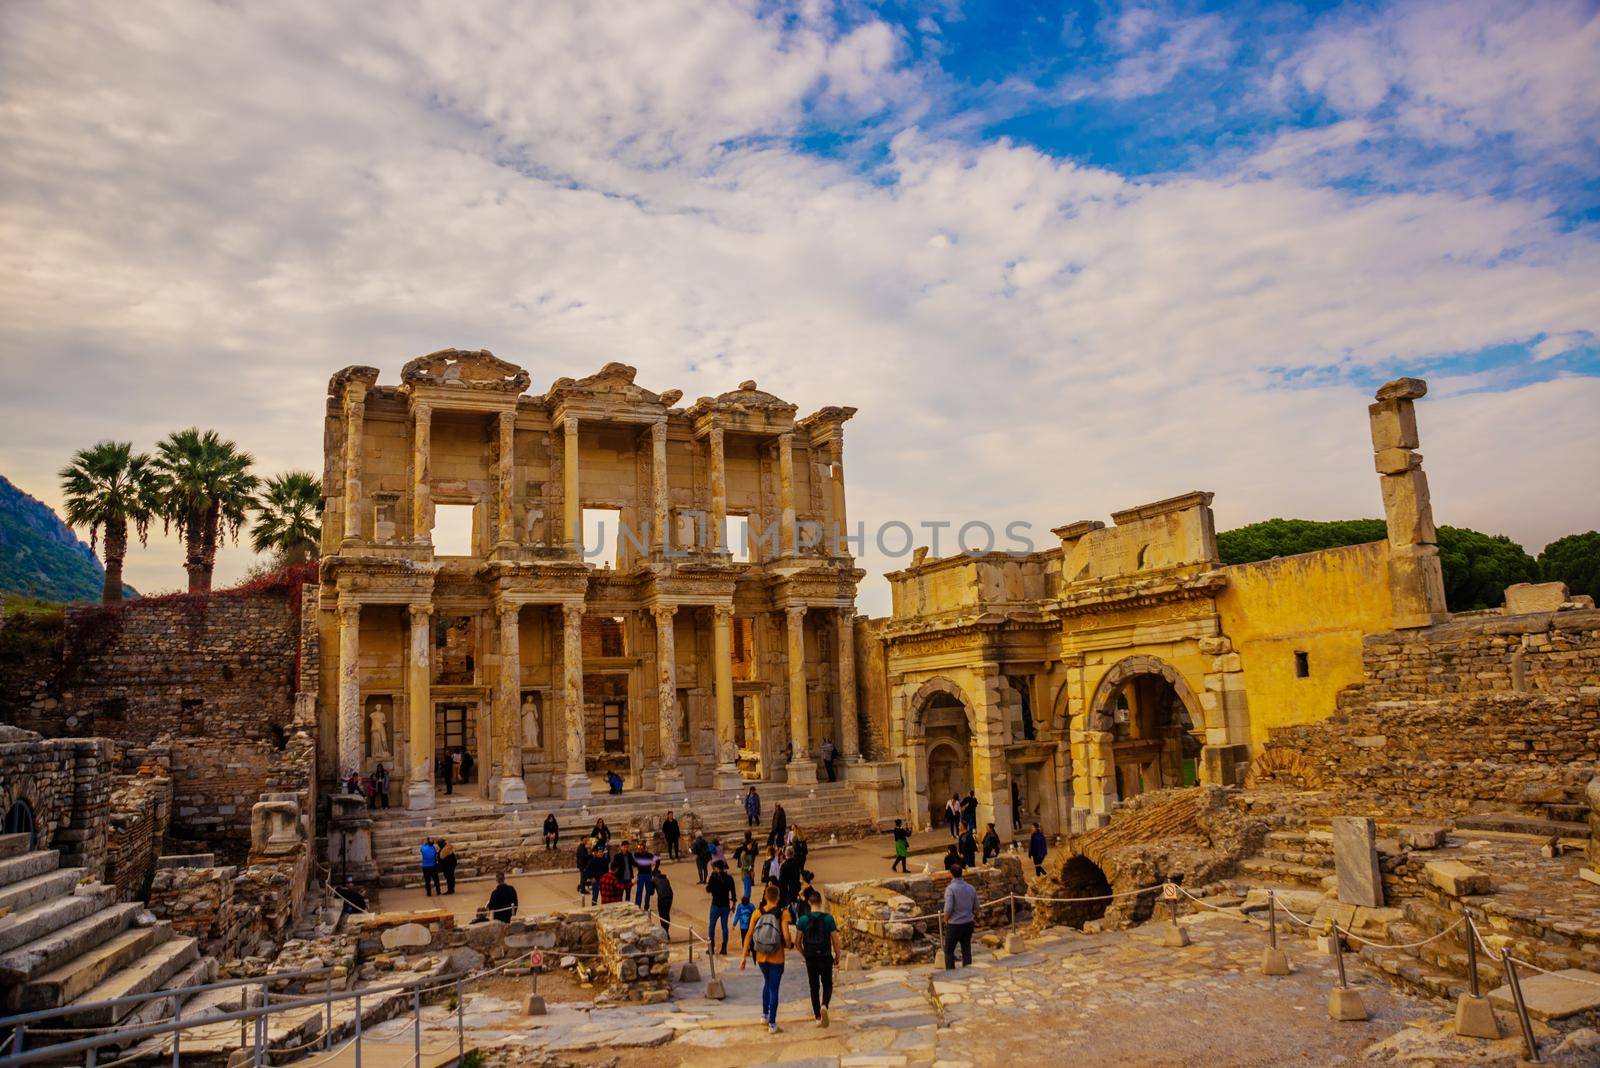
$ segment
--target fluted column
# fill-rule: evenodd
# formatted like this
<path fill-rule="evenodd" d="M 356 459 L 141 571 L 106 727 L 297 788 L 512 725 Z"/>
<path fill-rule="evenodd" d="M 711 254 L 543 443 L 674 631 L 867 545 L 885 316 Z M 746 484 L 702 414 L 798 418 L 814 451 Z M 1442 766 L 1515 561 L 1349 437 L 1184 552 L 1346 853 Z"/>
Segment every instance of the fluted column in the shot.
<path fill-rule="evenodd" d="M 565 796 L 569 798 L 586 798 L 592 794 L 586 767 L 584 728 L 582 647 L 582 626 L 584 607 L 578 604 L 564 604 L 562 608 L 562 649 L 564 738 L 565 748 Z"/>
<path fill-rule="evenodd" d="M 713 609 L 713 645 L 716 723 L 718 763 L 715 779 L 716 789 L 738 788 L 741 780 L 738 764 L 738 749 L 734 719 L 735 711 L 733 688 L 731 627 L 733 616 L 732 605 L 716 605 Z"/>
<path fill-rule="evenodd" d="M 667 470 L 667 423 L 664 419 L 653 424 L 651 428 L 652 460 L 652 494 L 654 530 L 648 543 L 659 548 L 664 555 L 670 550 L 669 505 L 669 494 Z"/>
<path fill-rule="evenodd" d="M 499 670 L 493 700 L 493 735 L 496 754 L 496 780 L 494 786 L 497 802 L 504 804 L 520 804 L 528 802 L 522 771 L 520 712 L 520 662 L 519 605 L 501 604 L 498 613 L 500 645 Z"/>
<path fill-rule="evenodd" d="M 846 501 L 843 462 L 842 440 L 836 438 L 833 444 L 833 457 L 831 465 L 831 486 L 835 529 L 834 542 L 831 548 L 832 555 L 845 555 L 849 552 L 845 539 L 849 532 L 846 511 Z"/>
<path fill-rule="evenodd" d="M 577 416 L 567 415 L 564 420 L 563 479 L 564 500 L 562 544 L 570 553 L 580 551 L 581 535 L 581 497 L 579 459 L 579 425 Z"/>
<path fill-rule="evenodd" d="M 338 712 L 338 774 L 341 778 L 363 770 L 363 732 L 360 677 L 359 646 L 360 603 L 340 601 L 337 609 L 339 649 Z"/>
<path fill-rule="evenodd" d="M 811 755 L 805 660 L 804 621 L 806 610 L 805 606 L 791 606 L 785 610 L 788 669 L 788 694 L 791 752 L 787 779 L 792 783 L 817 782 L 817 770 Z"/>
<path fill-rule="evenodd" d="M 498 413 L 499 451 L 497 469 L 497 501 L 498 505 L 497 542 L 501 547 L 514 548 L 517 543 L 514 514 L 515 430 L 516 412 L 512 410 Z"/>
<path fill-rule="evenodd" d="M 709 473 L 711 488 L 711 531 L 710 547 L 719 552 L 725 549 L 725 525 L 727 512 L 724 443 L 723 429 L 713 426 L 708 433 L 710 455 L 709 464 Z"/>
<path fill-rule="evenodd" d="M 346 386 L 344 394 L 344 509 L 342 541 L 347 544 L 359 541 L 361 537 L 361 509 L 363 497 L 362 483 L 364 426 L 365 386 L 358 382 L 351 382 Z"/>
<path fill-rule="evenodd" d="M 412 536 L 414 541 L 421 544 L 430 544 L 433 521 L 430 462 L 431 450 L 431 407 L 425 404 L 418 404 L 413 406 L 412 451 Z"/>
<path fill-rule="evenodd" d="M 429 809 L 434 805 L 434 721 L 431 698 L 431 651 L 432 645 L 431 604 L 410 604 L 408 608 L 410 649 L 407 686 L 408 708 L 408 756 L 406 802 L 408 809 Z"/>
<path fill-rule="evenodd" d="M 677 792 L 684 788 L 684 777 L 678 765 L 680 727 L 676 679 L 674 618 L 676 607 L 669 605 L 659 605 L 650 608 L 656 622 L 657 694 L 660 761 L 656 790 L 663 793 Z"/>
<path fill-rule="evenodd" d="M 793 557 L 796 553 L 796 523 L 795 486 L 793 454 L 793 443 L 794 435 L 792 431 L 781 433 L 778 437 L 778 456 L 779 460 L 781 520 L 780 541 L 782 557 Z"/>
<path fill-rule="evenodd" d="M 855 678 L 854 607 L 838 609 L 837 642 L 837 676 L 838 680 L 841 747 L 843 757 L 848 763 L 859 759 L 860 749 Z"/>

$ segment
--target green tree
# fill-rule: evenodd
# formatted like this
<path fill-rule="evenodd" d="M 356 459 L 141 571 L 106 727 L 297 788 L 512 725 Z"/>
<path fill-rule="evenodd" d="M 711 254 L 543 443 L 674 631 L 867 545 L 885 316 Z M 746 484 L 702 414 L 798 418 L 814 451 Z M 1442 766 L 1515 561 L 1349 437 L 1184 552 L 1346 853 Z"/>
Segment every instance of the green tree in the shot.
<path fill-rule="evenodd" d="M 295 471 L 271 477 L 263 483 L 255 505 L 256 517 L 251 530 L 252 547 L 258 553 L 276 553 L 285 564 L 301 563 L 318 556 L 320 534 L 321 488 L 319 480 L 309 472 Z"/>
<path fill-rule="evenodd" d="M 89 529 L 92 548 L 96 547 L 100 532 L 104 531 L 104 565 L 102 603 L 120 603 L 123 598 L 123 572 L 130 524 L 136 532 L 142 545 L 147 543 L 148 528 L 157 506 L 157 477 L 148 454 L 134 453 L 130 442 L 105 441 L 78 451 L 59 473 L 64 499 L 65 522 L 70 526 Z"/>
<path fill-rule="evenodd" d="M 1539 581 L 1538 564 L 1521 545 L 1502 535 L 1491 535 L 1465 528 L 1442 526 L 1437 531 L 1447 604 L 1450 610 L 1458 612 L 1497 607 L 1503 604 L 1505 587 L 1513 584 Z"/>
<path fill-rule="evenodd" d="M 1360 519 L 1336 521 L 1317 521 L 1275 518 L 1217 534 L 1217 545 L 1221 563 L 1238 564 L 1355 544 L 1384 540 L 1387 535 L 1385 522 L 1380 519 Z"/>
<path fill-rule="evenodd" d="M 255 502 L 253 496 L 259 480 L 250 472 L 254 458 L 214 432 L 190 428 L 175 432 L 158 444 L 155 464 L 160 476 L 160 511 L 167 529 L 176 531 L 185 544 L 185 565 L 190 593 L 210 590 L 219 538 L 237 536 Z"/>
<path fill-rule="evenodd" d="M 1537 560 L 1543 581 L 1563 581 L 1572 595 L 1585 594 L 1600 601 L 1600 531 L 1569 535 L 1547 544 Z"/>

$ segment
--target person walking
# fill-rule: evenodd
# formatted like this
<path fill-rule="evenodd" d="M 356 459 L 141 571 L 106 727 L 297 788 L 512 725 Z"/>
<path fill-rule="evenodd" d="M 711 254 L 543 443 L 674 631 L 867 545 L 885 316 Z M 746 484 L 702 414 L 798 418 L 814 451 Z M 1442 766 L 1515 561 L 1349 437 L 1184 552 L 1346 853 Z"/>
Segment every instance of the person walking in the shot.
<path fill-rule="evenodd" d="M 656 904 L 656 909 L 666 941 L 671 942 L 670 919 L 673 902 L 674 891 L 665 868 L 657 864 L 651 878 Z M 644 907 L 648 912 L 648 904 Z"/>
<path fill-rule="evenodd" d="M 716 927 L 720 921 L 722 929 L 722 955 L 726 956 L 729 936 L 729 920 L 732 908 L 734 889 L 734 882 L 727 870 L 726 861 L 716 861 L 713 871 L 706 883 L 706 888 L 710 898 L 708 922 L 708 952 L 714 952 L 716 944 Z"/>
<path fill-rule="evenodd" d="M 554 812 L 549 812 L 546 817 L 543 826 L 544 847 L 546 851 L 556 851 L 558 847 L 560 834 L 559 822 Z"/>
<path fill-rule="evenodd" d="M 635 878 L 635 904 L 646 912 L 650 911 L 650 903 L 654 888 L 653 876 L 657 866 L 657 857 L 650 849 L 646 841 L 641 839 L 633 854 L 633 862 Z"/>
<path fill-rule="evenodd" d="M 597 846 L 591 850 L 588 865 L 588 880 L 591 905 L 599 903 L 601 890 L 601 881 L 610 868 L 607 849 L 603 846 Z"/>
<path fill-rule="evenodd" d="M 955 947 L 960 946 L 963 966 L 971 966 L 971 942 L 979 901 L 976 889 L 964 880 L 964 868 L 957 864 L 951 871 L 952 879 L 945 892 L 943 908 L 945 925 L 944 962 L 946 970 L 954 970 Z"/>
<path fill-rule="evenodd" d="M 896 819 L 892 832 L 894 844 L 895 859 L 891 866 L 891 871 L 898 871 L 908 874 L 909 841 L 909 834 L 903 825 L 903 820 Z"/>
<path fill-rule="evenodd" d="M 1022 802 L 1021 790 L 1018 782 L 1014 778 L 1011 783 L 1013 833 L 1021 831 L 1023 825 Z"/>
<path fill-rule="evenodd" d="M 789 847 L 793 849 L 797 857 L 803 865 L 807 859 L 809 851 L 808 844 L 798 825 L 794 825 L 789 833 Z"/>
<path fill-rule="evenodd" d="M 519 901 L 515 887 L 507 883 L 504 873 L 496 873 L 495 884 L 485 908 L 492 919 L 502 922 L 510 922 L 518 909 Z"/>
<path fill-rule="evenodd" d="M 711 851 L 710 847 L 702 832 L 697 831 L 696 835 L 691 844 L 691 853 L 695 858 L 697 869 L 697 884 L 705 884 L 707 880 Z"/>
<path fill-rule="evenodd" d="M 439 888 L 438 857 L 438 848 L 431 838 L 427 838 L 421 847 L 420 852 L 422 873 L 425 892 L 425 896 L 432 896 L 436 891 L 443 893 Z"/>
<path fill-rule="evenodd" d="M 958 842 L 954 842 L 949 845 L 942 863 L 943 868 L 948 871 L 953 871 L 961 862 Z"/>
<path fill-rule="evenodd" d="M 1030 837 L 1028 849 L 1028 855 L 1034 864 L 1036 875 L 1044 876 L 1045 872 L 1043 864 L 1048 851 L 1048 843 L 1039 823 L 1035 821 Z"/>
<path fill-rule="evenodd" d="M 982 841 L 982 863 L 986 865 L 1001 852 L 1001 843 L 994 823 L 990 822 L 986 827 L 986 831 Z"/>
<path fill-rule="evenodd" d="M 661 830 L 665 846 L 667 858 L 673 861 L 681 859 L 679 847 L 681 832 L 681 828 L 679 823 L 669 809 L 661 825 Z"/>
<path fill-rule="evenodd" d="M 961 802 L 961 808 L 962 822 L 965 828 L 975 833 L 977 825 L 979 803 L 973 791 L 969 790 L 967 795 Z"/>
<path fill-rule="evenodd" d="M 761 822 L 761 800 L 755 786 L 751 785 L 743 800 L 744 808 L 747 820 L 747 827 L 758 828 Z"/>
<path fill-rule="evenodd" d="M 443 782 L 445 794 L 452 795 L 455 778 L 455 758 L 453 753 L 447 752 L 443 760 L 440 764 L 439 771 Z"/>
<path fill-rule="evenodd" d="M 377 800 L 381 808 L 386 809 L 390 808 L 389 793 L 389 775 L 384 765 L 380 762 L 375 768 L 372 779 Z"/>
<path fill-rule="evenodd" d="M 440 839 L 438 845 L 438 868 L 443 880 L 445 888 L 444 893 L 455 895 L 456 889 L 456 871 L 459 858 L 455 848 L 444 839 Z"/>
<path fill-rule="evenodd" d="M 764 863 L 764 869 L 763 876 L 764 882 L 776 884 L 779 880 L 783 858 L 780 850 L 775 846 L 769 845 L 767 858 Z"/>
<path fill-rule="evenodd" d="M 771 828 L 768 839 L 768 844 L 783 848 L 787 843 L 787 815 L 781 803 L 774 805 Z"/>
<path fill-rule="evenodd" d="M 804 901 L 810 908 L 795 921 L 806 969 L 811 1002 L 815 1020 L 823 1028 L 829 1027 L 829 1008 L 833 986 L 833 973 L 835 961 L 841 954 L 841 941 L 836 918 L 821 908 L 821 894 L 813 888 L 805 892 Z"/>
<path fill-rule="evenodd" d="M 819 748 L 819 754 L 824 764 L 828 781 L 833 782 L 837 781 L 835 761 L 836 761 L 837 751 L 831 739 L 825 739 Z"/>
<path fill-rule="evenodd" d="M 763 976 L 762 1012 L 770 1033 L 776 1034 L 781 1030 L 777 1022 L 781 981 L 785 964 L 785 947 L 794 943 L 788 911 L 781 904 L 777 885 L 767 885 L 761 906 L 755 911 L 742 948 L 740 969 L 744 970 L 753 955 Z"/>
<path fill-rule="evenodd" d="M 576 850 L 576 866 L 579 878 L 578 891 L 580 898 L 588 892 L 590 850 L 587 839 L 581 839 Z"/>
<path fill-rule="evenodd" d="M 749 927 L 754 911 L 754 907 L 747 893 L 740 901 L 734 912 L 733 925 L 739 933 L 739 939 L 742 943 L 747 939 Z"/>
<path fill-rule="evenodd" d="M 746 829 L 744 841 L 736 848 L 734 855 L 740 869 L 742 880 L 742 896 L 748 898 L 751 894 L 754 881 L 754 874 L 759 855 L 759 847 L 750 832 Z"/>
<path fill-rule="evenodd" d="M 945 817 L 949 832 L 951 838 L 957 838 L 959 834 L 959 827 L 961 816 L 961 803 L 958 795 L 953 794 L 945 806 Z"/>
<path fill-rule="evenodd" d="M 803 863 L 792 849 L 787 849 L 780 865 L 779 878 L 780 899 L 785 906 L 794 904 L 798 899 L 802 881 Z"/>
<path fill-rule="evenodd" d="M 960 855 L 962 866 L 969 869 L 976 866 L 977 858 L 977 843 L 972 827 L 964 827 L 956 844 Z"/>

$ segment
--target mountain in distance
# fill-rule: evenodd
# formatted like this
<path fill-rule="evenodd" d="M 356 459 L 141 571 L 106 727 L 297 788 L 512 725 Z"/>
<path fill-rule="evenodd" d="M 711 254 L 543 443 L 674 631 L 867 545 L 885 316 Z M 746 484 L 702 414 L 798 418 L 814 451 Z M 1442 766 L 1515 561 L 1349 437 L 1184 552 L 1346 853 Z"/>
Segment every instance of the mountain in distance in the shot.
<path fill-rule="evenodd" d="M 49 506 L 27 494 L 0 474 L 0 593 L 11 593 L 56 602 L 100 600 L 104 580 L 104 567 L 89 546 L 77 537 Z M 124 598 L 139 596 L 132 587 L 124 585 Z"/>

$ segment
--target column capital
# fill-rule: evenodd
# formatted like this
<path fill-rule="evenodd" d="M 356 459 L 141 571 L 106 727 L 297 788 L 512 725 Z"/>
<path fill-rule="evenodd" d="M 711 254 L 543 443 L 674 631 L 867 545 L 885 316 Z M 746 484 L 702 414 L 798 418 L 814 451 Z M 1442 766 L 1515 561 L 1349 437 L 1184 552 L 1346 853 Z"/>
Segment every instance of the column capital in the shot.
<path fill-rule="evenodd" d="M 807 606 L 803 605 L 791 605 L 784 609 L 786 618 L 791 624 L 801 622 L 807 611 Z"/>
<path fill-rule="evenodd" d="M 341 626 L 347 626 L 357 624 L 359 620 L 361 605 L 359 601 L 348 601 L 341 598 L 336 608 Z"/>
<path fill-rule="evenodd" d="M 724 430 L 721 426 L 713 425 L 708 428 L 708 439 L 714 446 L 720 449 L 724 441 Z"/>
<path fill-rule="evenodd" d="M 564 603 L 561 607 L 564 624 L 569 627 L 580 626 L 586 611 L 585 606 L 580 604 Z"/>
<path fill-rule="evenodd" d="M 792 429 L 779 432 L 776 436 L 777 441 L 781 447 L 787 447 L 792 448 L 795 436 L 795 432 Z"/>
<path fill-rule="evenodd" d="M 410 412 L 414 420 L 426 421 L 431 419 L 432 407 L 428 402 L 413 400 L 410 407 Z"/>
<path fill-rule="evenodd" d="M 678 606 L 667 604 L 650 605 L 648 609 L 658 624 L 669 624 L 673 620 Z"/>
<path fill-rule="evenodd" d="M 562 422 L 564 433 L 570 436 L 574 436 L 578 433 L 579 427 L 579 419 L 577 415 L 573 414 L 568 414 L 563 417 Z"/>
<path fill-rule="evenodd" d="M 720 624 L 726 624 L 731 621 L 734 615 L 734 609 L 732 605 L 717 604 L 712 606 L 715 621 Z"/>
<path fill-rule="evenodd" d="M 429 603 L 409 603 L 407 607 L 410 618 L 413 624 L 426 623 L 434 611 L 433 604 Z"/>
<path fill-rule="evenodd" d="M 502 602 L 494 607 L 503 627 L 509 624 L 506 622 L 509 616 L 510 625 L 515 625 L 521 610 L 522 605 Z"/>
<path fill-rule="evenodd" d="M 661 440 L 666 437 L 668 430 L 668 421 L 666 417 L 662 417 L 654 422 L 650 426 L 650 432 L 653 440 Z"/>
<path fill-rule="evenodd" d="M 514 426 L 517 413 L 514 409 L 505 409 L 498 412 L 498 422 L 501 427 Z"/>

